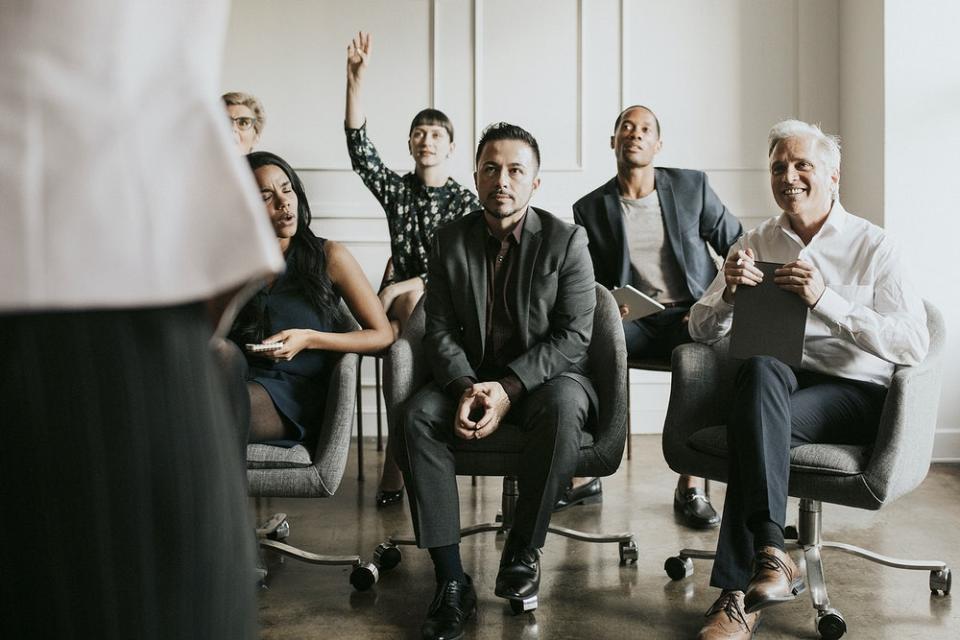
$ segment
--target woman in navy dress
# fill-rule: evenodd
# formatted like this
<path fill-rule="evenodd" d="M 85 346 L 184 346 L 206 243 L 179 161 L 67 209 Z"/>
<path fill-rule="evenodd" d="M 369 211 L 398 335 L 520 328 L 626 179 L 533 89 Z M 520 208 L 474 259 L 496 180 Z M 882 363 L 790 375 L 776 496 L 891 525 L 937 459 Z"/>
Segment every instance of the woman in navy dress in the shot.
<path fill-rule="evenodd" d="M 322 421 L 328 377 L 341 352 L 377 353 L 393 342 L 393 332 L 376 295 L 356 260 L 342 244 L 317 237 L 310 229 L 311 214 L 302 183 L 291 167 L 282 158 L 267 152 L 254 152 L 247 156 L 286 262 L 285 272 L 268 282 L 239 312 L 229 337 L 246 356 L 245 379 L 248 405 L 238 407 L 238 420 L 245 442 L 266 442 L 288 446 L 313 440 Z M 340 304 L 342 298 L 361 327 L 355 331 L 337 332 L 342 323 Z M 263 345 L 271 343 L 280 344 L 274 350 L 257 351 L 247 345 Z"/>

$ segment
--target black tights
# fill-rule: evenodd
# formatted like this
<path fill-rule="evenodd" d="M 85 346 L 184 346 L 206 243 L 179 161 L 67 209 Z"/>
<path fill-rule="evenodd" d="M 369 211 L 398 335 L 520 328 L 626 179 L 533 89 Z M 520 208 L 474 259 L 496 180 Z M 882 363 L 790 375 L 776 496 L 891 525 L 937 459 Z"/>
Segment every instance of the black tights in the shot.
<path fill-rule="evenodd" d="M 245 456 L 246 443 L 251 443 L 296 438 L 295 430 L 288 424 L 278 412 L 271 398 L 262 385 L 247 380 L 249 368 L 244 354 L 236 344 L 229 340 L 218 340 L 212 349 L 214 357 L 223 376 L 223 382 L 229 401 L 231 414 L 238 433 L 238 443 Z"/>

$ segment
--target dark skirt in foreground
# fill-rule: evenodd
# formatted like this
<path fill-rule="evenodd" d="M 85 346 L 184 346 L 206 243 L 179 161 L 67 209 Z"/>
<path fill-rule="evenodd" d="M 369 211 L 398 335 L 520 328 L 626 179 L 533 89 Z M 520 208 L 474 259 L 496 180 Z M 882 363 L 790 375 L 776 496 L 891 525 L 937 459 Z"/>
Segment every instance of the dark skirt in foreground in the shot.
<path fill-rule="evenodd" d="M 253 636 L 256 614 L 251 526 L 247 518 L 244 469 L 237 453 L 235 429 L 228 423 L 220 381 L 212 370 L 208 347 L 210 330 L 200 304 L 154 309 L 0 315 L 0 332 L 6 344 L 0 378 L 0 477 L 3 513 L 0 638 L 153 638 L 240 639 Z"/>

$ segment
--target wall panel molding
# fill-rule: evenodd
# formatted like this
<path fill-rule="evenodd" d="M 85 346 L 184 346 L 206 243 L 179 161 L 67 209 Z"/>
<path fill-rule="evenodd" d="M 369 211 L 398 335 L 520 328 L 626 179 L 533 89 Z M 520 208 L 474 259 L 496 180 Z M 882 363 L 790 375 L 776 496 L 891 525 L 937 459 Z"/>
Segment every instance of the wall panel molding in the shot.
<path fill-rule="evenodd" d="M 573 166 L 557 166 L 541 169 L 541 173 L 574 172 L 582 172 L 584 168 L 583 160 L 584 136 L 583 116 L 584 112 L 583 44 L 584 34 L 583 0 L 576 0 L 577 21 L 576 34 L 576 111 L 576 157 Z M 474 150 L 480 139 L 483 127 L 488 123 L 481 121 L 481 108 L 483 96 L 482 75 L 484 11 L 484 0 L 473 0 L 473 68 L 474 90 L 473 102 L 474 106 Z M 537 140 L 542 145 L 543 140 Z"/>
<path fill-rule="evenodd" d="M 440 81 L 437 61 L 438 49 L 438 0 L 428 0 L 427 7 L 427 16 L 429 37 L 428 54 L 428 62 L 429 68 L 428 73 L 429 81 L 428 86 L 427 103 L 431 108 L 435 108 L 436 98 L 438 94 Z M 339 173 L 349 174 L 353 173 L 351 166 L 339 166 L 308 165 L 294 167 L 295 171 L 312 172 Z"/>

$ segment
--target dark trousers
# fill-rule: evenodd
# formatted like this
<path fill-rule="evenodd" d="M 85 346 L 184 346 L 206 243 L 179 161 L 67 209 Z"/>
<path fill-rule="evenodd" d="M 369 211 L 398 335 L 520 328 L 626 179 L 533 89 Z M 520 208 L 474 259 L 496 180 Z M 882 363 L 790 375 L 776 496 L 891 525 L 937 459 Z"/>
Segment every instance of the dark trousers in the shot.
<path fill-rule="evenodd" d="M 653 315 L 623 323 L 628 358 L 656 358 L 669 359 L 672 352 L 675 347 L 692 341 L 688 329 L 688 323 L 683 319 L 689 312 L 688 305 L 666 309 Z"/>
<path fill-rule="evenodd" d="M 517 473 L 519 496 L 511 538 L 535 547 L 543 546 L 554 504 L 572 477 L 578 460 L 581 430 L 589 415 L 589 398 L 578 382 L 564 375 L 548 381 L 527 395 L 512 408 L 498 429 L 516 429 L 523 440 L 521 454 L 523 462 Z M 419 548 L 431 548 L 459 543 L 459 501 L 455 470 L 453 421 L 457 402 L 432 383 L 415 395 L 407 404 L 403 414 L 401 435 L 408 465 L 403 465 L 406 485 L 409 491 L 413 525 Z"/>
<path fill-rule="evenodd" d="M 256 601 L 244 474 L 218 376 L 207 348 L 211 330 L 201 304 L 163 308 L 0 315 L 0 334 L 9 337 L 0 378 L 3 442 L 0 452 L 0 500 L 5 518 L 0 544 L 4 580 L 0 584 L 0 638 L 47 638 L 238 639 L 254 637 Z"/>
<path fill-rule="evenodd" d="M 874 441 L 886 391 L 883 386 L 805 371 L 796 371 L 774 358 L 762 356 L 747 359 L 739 369 L 727 427 L 729 458 L 729 476 L 716 557 L 710 585 L 724 589 L 744 590 L 749 582 L 754 551 L 752 534 L 747 523 L 751 517 L 767 518 L 783 527 L 785 523 L 791 449 L 804 444 L 821 443 L 862 445 Z"/>

